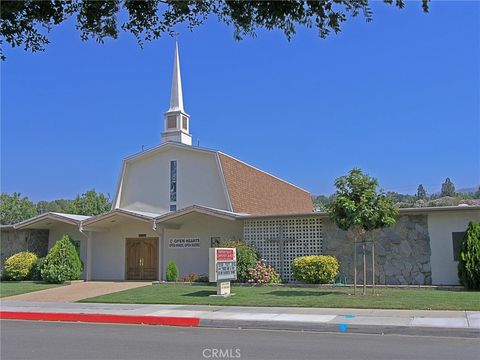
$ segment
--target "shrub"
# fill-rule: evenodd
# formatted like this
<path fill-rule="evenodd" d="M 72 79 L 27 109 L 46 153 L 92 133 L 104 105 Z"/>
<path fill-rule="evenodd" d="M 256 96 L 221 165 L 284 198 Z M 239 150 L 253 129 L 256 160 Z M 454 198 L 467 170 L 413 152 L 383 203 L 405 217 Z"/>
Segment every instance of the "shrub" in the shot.
<path fill-rule="evenodd" d="M 225 241 L 220 244 L 219 247 L 236 248 L 237 264 L 237 282 L 247 282 L 249 279 L 249 269 L 255 267 L 259 257 L 258 253 L 254 246 L 249 245 L 242 241 L 236 241 L 228 240 L 230 241 Z"/>
<path fill-rule="evenodd" d="M 45 257 L 41 258 L 38 258 L 34 264 L 33 264 L 29 277 L 30 280 L 34 280 L 39 281 L 37 280 L 42 280 L 41 271 L 45 261 Z"/>
<path fill-rule="evenodd" d="M 204 274 L 197 274 L 192 272 L 183 276 L 180 281 L 185 282 L 208 282 L 208 276 Z"/>
<path fill-rule="evenodd" d="M 167 263 L 166 276 L 166 280 L 169 282 L 177 282 L 179 278 L 179 269 L 175 261 L 171 260 Z"/>
<path fill-rule="evenodd" d="M 45 258 L 44 263 L 41 269 L 41 275 L 44 280 L 51 283 L 61 283 L 65 281 L 79 279 L 82 271 L 82 264 L 71 238 L 67 235 L 63 235 L 63 237 L 55 243 Z"/>
<path fill-rule="evenodd" d="M 249 276 L 248 282 L 250 283 L 265 284 L 269 284 L 280 283 L 281 279 L 279 275 L 275 269 L 271 266 L 266 264 L 263 260 L 258 260 L 253 268 L 248 269 L 248 278 Z"/>
<path fill-rule="evenodd" d="M 332 256 L 317 256 L 305 256 L 296 258 L 292 264 L 292 271 L 296 280 L 309 284 L 322 284 L 333 283 L 338 273 L 340 265 L 336 258 Z"/>
<path fill-rule="evenodd" d="M 28 279 L 32 269 L 33 265 L 38 259 L 37 255 L 31 252 L 20 252 L 10 257 L 6 260 L 4 265 L 5 269 L 10 279 L 18 281 Z"/>
<path fill-rule="evenodd" d="M 459 257 L 458 272 L 460 283 L 467 289 L 480 289 L 480 225 L 473 220 L 469 224 L 461 245 Z"/>

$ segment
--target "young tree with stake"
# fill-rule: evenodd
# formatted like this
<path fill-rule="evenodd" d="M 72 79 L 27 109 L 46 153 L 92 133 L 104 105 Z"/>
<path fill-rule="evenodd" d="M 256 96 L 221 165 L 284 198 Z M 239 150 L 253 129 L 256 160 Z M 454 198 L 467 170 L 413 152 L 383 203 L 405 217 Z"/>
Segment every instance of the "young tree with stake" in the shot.
<path fill-rule="evenodd" d="M 382 190 L 378 190 L 378 180 L 363 173 L 359 168 L 353 168 L 347 176 L 343 176 L 335 180 L 336 191 L 331 202 L 327 207 L 330 217 L 340 229 L 352 232 L 354 237 L 354 294 L 356 294 L 357 276 L 357 260 L 356 251 L 358 242 L 362 242 L 363 256 L 363 294 L 366 295 L 366 281 L 365 236 L 366 232 L 385 227 L 391 226 L 396 223 L 395 216 L 399 213 L 393 202 Z M 375 291 L 374 246 L 374 242 L 372 242 L 372 269 L 373 291 Z"/>

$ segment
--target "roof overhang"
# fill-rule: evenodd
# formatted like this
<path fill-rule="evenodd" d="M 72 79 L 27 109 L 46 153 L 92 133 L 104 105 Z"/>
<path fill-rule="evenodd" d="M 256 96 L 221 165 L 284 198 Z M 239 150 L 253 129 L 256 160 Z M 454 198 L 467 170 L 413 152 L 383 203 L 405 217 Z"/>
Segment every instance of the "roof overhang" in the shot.
<path fill-rule="evenodd" d="M 158 215 L 158 214 L 144 212 L 117 208 L 106 213 L 95 216 L 90 218 L 86 220 L 81 223 L 81 230 L 95 230 L 97 226 L 103 228 L 112 226 L 113 224 L 125 219 L 131 219 L 147 223 L 151 223 Z"/>
<path fill-rule="evenodd" d="M 47 212 L 23 221 L 14 225 L 14 229 L 49 229 L 55 224 L 59 224 L 59 223 L 72 225 L 77 227 L 84 220 L 88 219 L 88 216 L 84 216 L 69 214 Z"/>
<path fill-rule="evenodd" d="M 169 225 L 178 226 L 184 223 L 190 217 L 193 215 L 198 215 L 198 214 L 210 216 L 221 219 L 233 221 L 241 218 L 244 214 L 239 214 L 224 210 L 206 207 L 197 205 L 193 205 L 173 212 L 162 215 L 154 219 L 156 225 Z"/>

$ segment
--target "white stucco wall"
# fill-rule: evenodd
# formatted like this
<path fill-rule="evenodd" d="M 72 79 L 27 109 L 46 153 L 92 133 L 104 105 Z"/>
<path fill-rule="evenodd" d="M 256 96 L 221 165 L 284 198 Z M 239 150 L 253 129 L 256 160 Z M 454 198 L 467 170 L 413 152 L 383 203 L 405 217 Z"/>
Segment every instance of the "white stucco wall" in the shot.
<path fill-rule="evenodd" d="M 215 153 L 201 151 L 194 149 L 185 148 L 171 147 L 162 149 L 152 155 L 132 161 L 126 163 L 123 179 L 119 193 L 120 198 L 116 205 L 122 208 L 157 213 L 161 214 L 170 211 L 170 160 L 177 160 L 177 210 L 194 204 L 228 210 L 228 204 L 221 176 L 218 167 Z"/>
<path fill-rule="evenodd" d="M 136 238 L 140 234 L 146 234 L 147 237 L 160 237 L 153 230 L 150 224 L 143 222 L 127 219 L 123 219 L 109 227 L 108 231 L 104 232 L 92 232 L 92 255 L 91 280 L 125 280 L 125 244 L 126 238 Z"/>
<path fill-rule="evenodd" d="M 459 285 L 457 270 L 458 262 L 454 260 L 452 232 L 462 232 L 466 230 L 468 224 L 471 220 L 480 221 L 480 211 L 467 210 L 463 211 L 444 211 L 430 212 L 428 215 L 428 229 L 430 238 L 432 277 L 432 285 Z"/>
<path fill-rule="evenodd" d="M 239 240 L 243 239 L 243 221 L 239 220 L 232 221 L 211 217 L 204 215 L 199 215 L 186 223 L 178 230 L 165 229 L 165 244 L 163 245 L 165 250 L 164 261 L 165 265 L 170 260 L 174 260 L 178 266 L 180 271 L 180 276 L 193 272 L 199 274 L 208 274 L 208 252 L 211 242 L 211 237 L 219 237 L 223 240 L 227 240 L 234 239 Z M 169 248 L 168 245 L 169 240 L 175 238 L 200 238 L 200 248 Z"/>

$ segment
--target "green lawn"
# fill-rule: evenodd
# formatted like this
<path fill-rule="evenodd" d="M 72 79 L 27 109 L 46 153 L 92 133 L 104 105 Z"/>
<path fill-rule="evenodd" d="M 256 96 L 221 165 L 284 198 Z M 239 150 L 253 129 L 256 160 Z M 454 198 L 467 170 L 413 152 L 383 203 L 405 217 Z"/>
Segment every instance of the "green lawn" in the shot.
<path fill-rule="evenodd" d="M 377 288 L 377 295 L 373 296 L 350 295 L 352 288 L 309 288 L 287 287 L 251 287 L 233 286 L 231 291 L 237 295 L 227 298 L 213 298 L 208 295 L 215 294 L 216 290 L 215 286 L 197 285 L 151 285 L 86 299 L 80 302 L 121 303 L 154 304 L 179 304 L 257 306 L 321 307 L 364 308 L 399 309 L 469 310 L 480 310 L 480 292 L 439 290 L 431 289 L 419 289 Z"/>
<path fill-rule="evenodd" d="M 0 298 L 5 297 L 31 292 L 37 291 L 59 286 L 61 285 L 56 284 L 50 284 L 30 282 L 0 282 Z"/>

